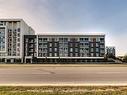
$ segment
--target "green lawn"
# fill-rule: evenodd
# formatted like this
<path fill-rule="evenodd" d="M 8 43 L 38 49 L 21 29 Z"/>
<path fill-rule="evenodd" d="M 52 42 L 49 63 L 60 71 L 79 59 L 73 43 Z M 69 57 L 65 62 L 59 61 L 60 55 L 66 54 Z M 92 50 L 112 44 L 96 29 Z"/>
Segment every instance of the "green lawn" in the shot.
<path fill-rule="evenodd" d="M 79 86 L 75 87 L 67 86 L 42 86 L 32 87 L 28 87 L 14 86 L 16 87 L 12 86 L 8 86 L 10 87 L 5 86 L 1 86 L 0 89 L 0 95 L 127 95 L 127 86 L 113 86 L 115 87 L 111 86 Z"/>

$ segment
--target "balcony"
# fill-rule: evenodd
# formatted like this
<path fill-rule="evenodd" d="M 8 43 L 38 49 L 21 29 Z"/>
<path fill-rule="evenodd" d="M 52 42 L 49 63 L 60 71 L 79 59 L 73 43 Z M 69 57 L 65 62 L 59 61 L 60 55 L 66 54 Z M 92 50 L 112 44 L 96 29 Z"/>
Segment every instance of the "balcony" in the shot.
<path fill-rule="evenodd" d="M 100 44 L 100 48 L 105 48 L 105 46 L 101 45 Z"/>
<path fill-rule="evenodd" d="M 34 41 L 32 40 L 30 41 L 28 42 L 30 43 L 34 43 Z"/>

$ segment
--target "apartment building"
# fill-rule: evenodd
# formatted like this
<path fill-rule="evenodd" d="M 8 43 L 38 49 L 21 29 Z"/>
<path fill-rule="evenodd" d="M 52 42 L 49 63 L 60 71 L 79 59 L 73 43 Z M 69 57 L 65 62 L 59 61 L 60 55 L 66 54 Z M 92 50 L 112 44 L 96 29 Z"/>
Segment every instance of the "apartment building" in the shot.
<path fill-rule="evenodd" d="M 29 26 L 21 19 L 0 19 L 0 61 L 3 62 L 25 62 L 23 61 L 24 51 L 24 35 L 34 35 L 34 30 Z"/>
<path fill-rule="evenodd" d="M 35 35 L 35 33 L 33 29 L 29 26 L 21 19 L 0 19 L 0 62 L 8 62 L 15 63 L 13 62 L 30 63 L 56 63 L 60 62 L 64 63 L 89 62 L 96 62 L 102 61 L 104 60 L 105 50 L 105 35 L 103 34 L 85 34 L 81 35 L 77 34 L 73 35 L 75 34 L 68 35 L 70 34 L 47 34 Z"/>
<path fill-rule="evenodd" d="M 45 63 L 60 62 L 72 63 L 77 62 L 96 62 L 104 60 L 105 50 L 105 36 L 104 34 L 100 34 L 94 35 L 95 34 L 89 35 L 90 34 L 78 35 L 70 35 L 66 34 L 62 35 L 57 34 L 55 35 L 47 35 L 43 34 L 45 35 L 26 35 L 24 37 L 25 44 L 24 47 L 25 51 L 24 52 L 25 54 L 24 59 L 26 63 L 29 62 Z"/>

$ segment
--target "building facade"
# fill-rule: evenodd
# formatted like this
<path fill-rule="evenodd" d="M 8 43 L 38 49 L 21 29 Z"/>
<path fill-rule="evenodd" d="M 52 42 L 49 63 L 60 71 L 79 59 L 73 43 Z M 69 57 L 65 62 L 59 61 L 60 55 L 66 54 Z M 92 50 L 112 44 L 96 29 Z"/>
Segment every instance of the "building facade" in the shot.
<path fill-rule="evenodd" d="M 21 19 L 0 19 L 0 62 L 5 62 L 12 63 L 16 62 L 27 63 L 63 63 L 90 62 L 97 62 L 102 61 L 104 60 L 105 50 L 105 35 L 103 34 L 93 34 L 91 35 L 87 34 L 81 35 L 77 34 L 77 35 L 62 34 L 48 35 L 50 34 L 44 35 L 46 34 L 36 35 L 33 29 L 29 26 Z"/>
<path fill-rule="evenodd" d="M 3 62 L 23 62 L 24 50 L 24 35 L 34 35 L 34 30 L 30 27 L 21 19 L 0 19 L 0 61 Z"/>
<path fill-rule="evenodd" d="M 106 46 L 106 52 L 105 52 L 108 57 L 115 57 L 116 55 L 115 47 L 113 46 Z"/>
<path fill-rule="evenodd" d="M 24 52 L 25 58 L 25 62 L 34 62 L 41 63 L 64 62 L 69 62 L 67 63 L 76 62 L 87 62 L 100 61 L 104 59 L 105 51 L 105 36 L 104 34 L 100 34 L 98 35 L 38 35 L 32 36 L 34 35 L 29 35 L 25 36 L 24 40 L 25 46 L 24 45 L 25 50 Z M 35 59 L 37 60 L 32 60 Z"/>

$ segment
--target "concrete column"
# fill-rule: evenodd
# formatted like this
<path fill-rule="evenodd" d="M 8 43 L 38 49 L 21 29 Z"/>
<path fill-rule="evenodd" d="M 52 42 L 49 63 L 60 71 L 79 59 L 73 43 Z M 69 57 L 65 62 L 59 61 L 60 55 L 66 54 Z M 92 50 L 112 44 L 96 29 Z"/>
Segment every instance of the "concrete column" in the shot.
<path fill-rule="evenodd" d="M 21 63 L 24 63 L 24 61 L 22 57 L 21 59 Z"/>
<path fill-rule="evenodd" d="M 7 63 L 7 59 L 5 59 L 5 63 Z"/>
<path fill-rule="evenodd" d="M 32 58 L 31 59 L 31 63 L 33 63 Z"/>
<path fill-rule="evenodd" d="M 26 59 L 25 57 L 24 63 L 26 63 Z"/>
<path fill-rule="evenodd" d="M 11 59 L 11 63 L 14 63 L 14 59 Z"/>

